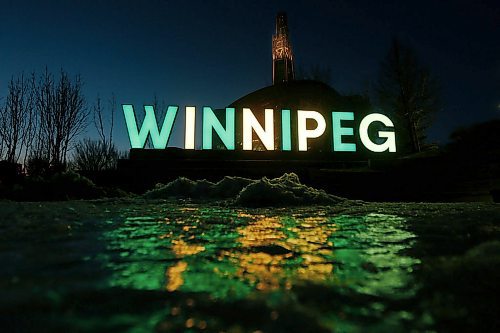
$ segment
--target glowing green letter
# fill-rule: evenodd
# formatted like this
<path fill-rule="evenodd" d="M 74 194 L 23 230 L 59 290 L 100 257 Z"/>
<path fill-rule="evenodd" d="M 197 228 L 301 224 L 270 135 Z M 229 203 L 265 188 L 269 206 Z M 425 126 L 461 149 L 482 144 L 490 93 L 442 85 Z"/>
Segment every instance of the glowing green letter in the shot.
<path fill-rule="evenodd" d="M 356 152 L 356 145 L 353 143 L 342 143 L 342 136 L 347 135 L 353 135 L 353 128 L 345 127 L 341 127 L 341 120 L 354 120 L 354 112 L 332 112 L 333 132 L 333 141 L 334 151 L 341 151 Z"/>
<path fill-rule="evenodd" d="M 282 117 L 281 121 L 282 129 L 282 151 L 291 151 L 291 125 L 290 110 L 284 109 L 282 111 Z"/>
<path fill-rule="evenodd" d="M 203 107 L 203 149 L 212 149 L 212 130 L 216 130 L 215 131 L 228 150 L 235 150 L 235 108 L 225 108 L 226 118 L 226 128 L 224 128 L 219 120 L 210 107 Z"/>
<path fill-rule="evenodd" d="M 144 106 L 145 116 L 140 131 L 138 129 L 134 110 L 132 105 L 124 105 L 122 106 L 125 118 L 131 145 L 132 148 L 144 148 L 148 135 L 151 135 L 152 144 L 155 149 L 163 149 L 167 146 L 168 140 L 170 136 L 174 121 L 176 117 L 178 108 L 177 106 L 168 106 L 168 108 L 160 132 L 158 129 L 158 125 L 153 106 Z"/>

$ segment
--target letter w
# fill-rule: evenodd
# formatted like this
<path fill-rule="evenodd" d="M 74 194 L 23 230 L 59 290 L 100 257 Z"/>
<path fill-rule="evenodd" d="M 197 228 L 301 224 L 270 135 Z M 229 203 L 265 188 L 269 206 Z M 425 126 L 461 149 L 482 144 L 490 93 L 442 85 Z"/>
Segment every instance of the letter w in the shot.
<path fill-rule="evenodd" d="M 134 110 L 132 105 L 124 105 L 122 106 L 125 118 L 131 145 L 132 148 L 143 148 L 149 135 L 151 136 L 152 144 L 155 149 L 164 149 L 167 145 L 178 110 L 178 106 L 168 106 L 168 107 L 160 132 L 159 130 L 154 108 L 153 106 L 144 106 L 145 116 L 139 132 Z"/>

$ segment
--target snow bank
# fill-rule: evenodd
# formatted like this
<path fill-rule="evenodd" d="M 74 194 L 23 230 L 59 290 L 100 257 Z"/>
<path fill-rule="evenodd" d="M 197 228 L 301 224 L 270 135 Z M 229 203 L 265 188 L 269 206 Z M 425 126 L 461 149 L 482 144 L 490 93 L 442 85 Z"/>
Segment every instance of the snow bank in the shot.
<path fill-rule="evenodd" d="M 259 180 L 254 181 L 243 189 L 238 195 L 235 200 L 236 205 L 255 207 L 276 206 L 304 205 L 319 204 L 333 204 L 343 200 L 342 199 L 328 194 L 324 191 L 313 188 L 300 183 L 298 176 L 293 173 L 287 173 L 280 177 L 273 179 L 268 179 L 265 177 Z"/>
<path fill-rule="evenodd" d="M 243 188 L 253 182 L 253 180 L 240 177 L 231 177 L 227 176 L 217 183 L 215 183 L 205 180 L 194 181 L 184 177 L 180 177 L 173 181 L 165 185 L 163 184 L 157 184 L 155 188 L 145 193 L 144 197 L 153 199 L 160 198 L 178 197 L 200 199 L 223 199 L 232 198 L 239 194 Z"/>
<path fill-rule="evenodd" d="M 302 205 L 323 204 L 333 204 L 345 199 L 327 194 L 325 191 L 312 188 L 300 183 L 298 176 L 293 173 L 288 173 L 278 178 L 270 179 L 264 177 L 258 180 L 253 180 L 240 177 L 225 177 L 217 183 L 204 180 L 195 181 L 181 177 L 165 185 L 159 184 L 152 190 L 143 195 L 147 198 L 169 198 L 173 197 L 177 198 L 210 199 L 229 199 L 234 205 L 253 207 Z"/>

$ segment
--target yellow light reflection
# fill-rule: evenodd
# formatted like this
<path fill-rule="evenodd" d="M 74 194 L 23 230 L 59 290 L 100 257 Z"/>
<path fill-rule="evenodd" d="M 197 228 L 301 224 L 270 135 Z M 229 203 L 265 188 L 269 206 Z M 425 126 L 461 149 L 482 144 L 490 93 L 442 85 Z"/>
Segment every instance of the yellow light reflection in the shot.
<path fill-rule="evenodd" d="M 182 207 L 178 209 L 182 212 L 191 212 L 198 211 L 199 209 L 195 207 Z"/>
<path fill-rule="evenodd" d="M 182 277 L 182 273 L 186 270 L 188 265 L 187 263 L 183 261 L 179 261 L 177 264 L 168 268 L 166 274 L 167 280 L 167 284 L 166 289 L 169 291 L 174 291 L 178 289 L 184 282 Z"/>
<path fill-rule="evenodd" d="M 224 251 L 221 256 L 230 257 L 239 267 L 235 275 L 239 278 L 253 283 L 258 290 L 265 291 L 273 290 L 282 287 L 290 289 L 294 281 L 302 280 L 315 281 L 323 281 L 333 276 L 333 264 L 325 258 L 332 255 L 332 243 L 327 240 L 336 229 L 325 217 L 294 218 L 295 224 L 286 229 L 281 219 L 276 217 L 267 217 L 261 216 L 258 220 L 244 227 L 237 229 L 240 236 L 237 241 L 241 244 L 241 251 L 235 252 Z M 287 260 L 296 259 L 291 265 L 287 265 Z"/>
<path fill-rule="evenodd" d="M 280 240 L 284 240 L 287 238 L 282 231 L 279 230 L 284 227 L 280 222 L 278 218 L 272 217 L 265 218 L 261 218 L 256 222 L 248 225 L 243 228 L 238 228 L 238 232 L 242 236 L 236 241 L 240 242 L 243 247 L 260 246 L 275 243 Z"/>
<path fill-rule="evenodd" d="M 240 267 L 236 274 L 241 277 L 255 284 L 256 288 L 259 290 L 272 290 L 280 288 L 280 281 L 282 277 L 283 270 L 280 264 L 285 256 L 271 255 L 264 253 L 250 253 L 248 254 L 241 254 L 238 259 L 239 259 Z"/>
<path fill-rule="evenodd" d="M 330 236 L 336 231 L 336 227 L 327 217 L 321 216 L 303 218 L 299 216 L 281 217 L 269 217 L 261 215 L 253 215 L 240 212 L 239 217 L 250 218 L 251 222 L 244 226 L 236 229 L 239 235 L 234 248 L 220 251 L 218 255 L 219 261 L 230 261 L 235 266 L 236 270 L 213 268 L 214 274 L 225 279 L 237 279 L 250 284 L 258 291 L 270 291 L 280 289 L 292 289 L 293 285 L 302 281 L 322 282 L 333 278 L 334 267 L 332 263 L 332 244 L 329 240 Z M 178 290 L 184 283 L 183 275 L 188 269 L 188 260 L 184 258 L 198 254 L 205 251 L 205 247 L 198 244 L 187 243 L 194 235 L 186 239 L 172 240 L 172 250 L 177 258 L 184 259 L 175 265 L 167 269 L 166 276 L 168 280 L 166 289 L 170 291 Z"/>
<path fill-rule="evenodd" d="M 278 217 L 266 217 L 260 216 L 258 220 L 244 227 L 236 229 L 241 236 L 236 240 L 241 244 L 242 252 L 232 252 L 224 251 L 221 255 L 230 257 L 239 267 L 235 275 L 239 278 L 246 280 L 254 284 L 258 290 L 273 290 L 280 287 L 280 281 L 283 275 L 281 265 L 284 259 L 290 255 L 290 253 L 280 254 L 272 254 L 256 250 L 260 247 L 265 247 L 278 246 L 285 247 L 286 236 L 281 230 L 283 227 Z M 243 213 L 239 213 L 239 217 L 256 217 Z"/>
<path fill-rule="evenodd" d="M 301 255 L 304 264 L 297 270 L 297 278 L 305 280 L 313 280 L 317 281 L 329 278 L 333 272 L 333 264 L 326 261 L 325 256 L 331 254 L 332 243 L 327 240 L 335 230 L 335 227 L 327 223 L 326 217 L 309 217 L 304 219 L 300 225 L 291 229 L 297 234 L 297 238 L 292 238 L 288 240 Z"/>
<path fill-rule="evenodd" d="M 205 247 L 203 246 L 198 245 L 194 244 L 189 244 L 185 242 L 182 240 L 173 240 L 172 243 L 172 250 L 177 257 L 182 257 L 199 253 L 205 250 Z"/>
<path fill-rule="evenodd" d="M 183 285 L 184 281 L 182 275 L 187 269 L 188 265 L 186 261 L 179 261 L 176 265 L 169 267 L 166 272 L 167 283 L 166 288 L 169 291 L 175 291 Z M 177 257 L 181 258 L 199 253 L 205 250 L 205 247 L 199 245 L 193 244 L 189 244 L 185 242 L 181 239 L 177 240 L 172 240 L 172 250 Z"/>

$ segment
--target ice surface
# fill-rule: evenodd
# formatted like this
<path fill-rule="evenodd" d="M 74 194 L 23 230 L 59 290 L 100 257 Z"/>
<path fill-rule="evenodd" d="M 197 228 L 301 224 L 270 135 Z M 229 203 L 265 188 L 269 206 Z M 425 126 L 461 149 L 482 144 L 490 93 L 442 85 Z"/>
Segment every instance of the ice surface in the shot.
<path fill-rule="evenodd" d="M 211 202 L 195 203 L 183 201 L 148 200 L 127 197 L 118 199 L 64 201 L 60 202 L 20 202 L 0 201 L 0 327 L 6 332 L 181 332 L 185 331 L 234 332 L 402 332 L 410 331 L 479 332 L 498 332 L 498 297 L 500 234 L 500 208 L 499 204 L 469 203 L 440 204 L 418 203 L 364 203 L 358 206 L 354 200 L 337 205 L 276 208 L 243 208 Z M 176 183 L 180 187 L 193 184 L 184 180 Z M 223 184 L 232 188 L 230 179 Z M 292 177 L 290 186 L 298 181 Z"/>
<path fill-rule="evenodd" d="M 206 180 L 202 180 L 196 181 L 181 177 L 165 185 L 159 184 L 152 190 L 145 193 L 144 197 L 153 199 L 176 197 L 211 200 L 209 199 L 230 199 L 231 202 L 239 206 L 254 207 L 276 207 L 318 204 L 334 204 L 345 199 L 328 194 L 325 191 L 312 188 L 301 183 L 298 176 L 293 173 L 286 173 L 279 178 L 269 179 L 266 177 L 256 180 L 239 177 L 225 177 L 216 184 Z"/>

